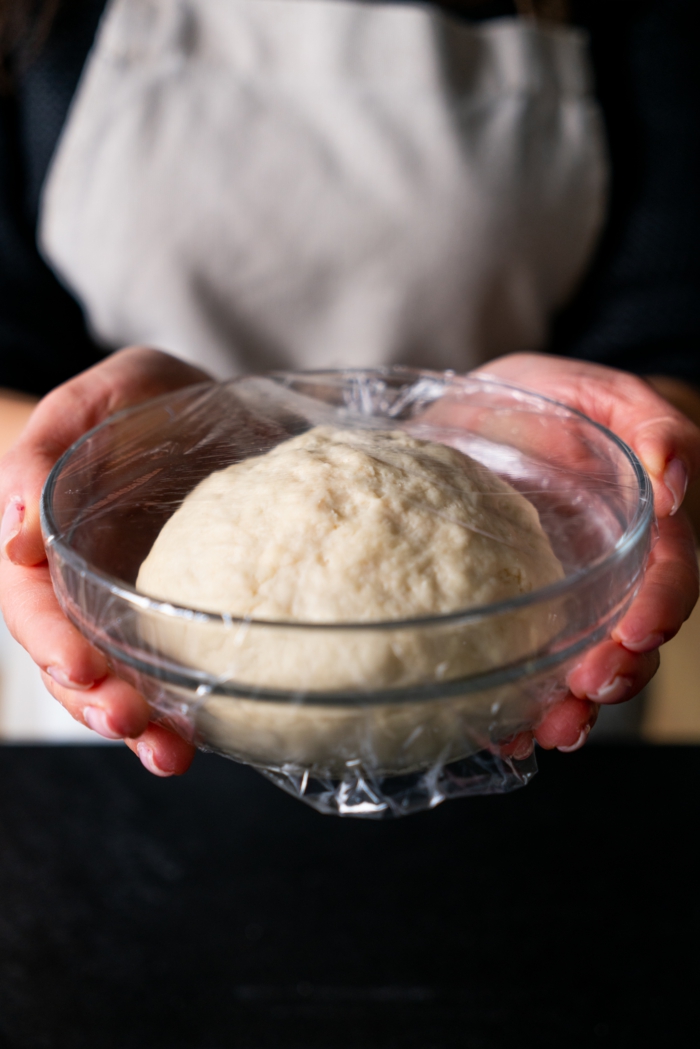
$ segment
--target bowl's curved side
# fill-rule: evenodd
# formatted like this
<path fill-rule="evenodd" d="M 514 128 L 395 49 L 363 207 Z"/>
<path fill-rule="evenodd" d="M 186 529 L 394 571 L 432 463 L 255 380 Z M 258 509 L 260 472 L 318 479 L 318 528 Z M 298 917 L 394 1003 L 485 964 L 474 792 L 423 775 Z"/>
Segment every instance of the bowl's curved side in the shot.
<path fill-rule="evenodd" d="M 289 373 L 194 389 L 121 413 L 82 438 L 54 467 L 42 494 L 42 521 L 52 579 L 62 608 L 79 629 L 147 696 L 155 711 L 193 741 L 300 783 L 306 774 L 326 783 L 356 777 L 425 776 L 483 753 L 501 754 L 502 741 L 537 724 L 547 707 L 565 694 L 567 673 L 583 652 L 607 637 L 640 586 L 651 541 L 653 513 L 651 485 L 640 463 L 617 437 L 563 405 L 495 381 L 398 369 L 295 376 Z M 484 460 L 500 454 L 504 474 L 526 489 L 537 482 L 542 520 L 562 522 L 561 545 L 572 561 L 566 579 L 510 602 L 407 622 L 348 624 L 264 623 L 166 605 L 137 592 L 127 577 L 159 526 L 203 470 L 216 469 L 228 455 L 233 425 L 266 399 L 270 382 L 286 392 L 296 382 L 293 403 L 282 397 L 286 416 L 276 409 L 259 418 L 249 454 L 298 426 L 303 406 L 332 387 L 337 409 L 352 419 L 407 420 L 406 425 L 425 426 L 425 412 L 457 404 L 472 429 L 460 428 L 443 412 L 439 428 L 445 442 L 480 449 Z M 390 683 L 372 670 L 392 653 L 399 670 Z M 488 647 L 490 634 L 506 631 L 508 662 Z M 249 668 L 269 651 L 273 653 L 263 686 Z M 586 515 L 585 543 L 576 539 L 576 513 Z M 182 656 L 197 651 L 210 653 L 199 661 Z M 168 469 L 175 464 L 176 483 L 169 486 Z"/>

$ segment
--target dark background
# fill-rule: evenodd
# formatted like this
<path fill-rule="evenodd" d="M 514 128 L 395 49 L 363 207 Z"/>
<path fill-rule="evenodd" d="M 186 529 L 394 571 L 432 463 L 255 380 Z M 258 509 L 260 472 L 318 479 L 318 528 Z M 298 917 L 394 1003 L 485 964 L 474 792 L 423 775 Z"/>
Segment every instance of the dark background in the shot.
<path fill-rule="evenodd" d="M 191 771 L 179 781 L 151 778 L 123 748 L 0 747 L 0 1047 L 123 1049 L 390 1049 L 616 1046 L 696 1046 L 698 891 L 700 749 L 598 746 L 573 755 L 540 754 L 541 771 L 530 787 L 509 796 L 453 801 L 432 812 L 379 824 L 320 816 L 267 783 L 258 773 L 213 756 L 199 754 Z"/>

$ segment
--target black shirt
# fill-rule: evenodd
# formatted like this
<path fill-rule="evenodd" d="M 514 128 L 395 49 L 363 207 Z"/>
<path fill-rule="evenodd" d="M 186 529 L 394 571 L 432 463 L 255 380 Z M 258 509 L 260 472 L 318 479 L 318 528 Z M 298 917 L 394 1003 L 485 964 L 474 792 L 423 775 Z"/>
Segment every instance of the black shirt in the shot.
<path fill-rule="evenodd" d="M 587 273 L 574 297 L 554 320 L 549 348 L 557 353 L 605 363 L 639 373 L 667 374 L 700 384 L 700 74 L 692 0 L 581 0 L 573 5 L 573 21 L 589 31 L 598 98 L 603 111 L 612 166 L 612 195 L 606 227 Z M 66 0 L 38 57 L 16 76 L 14 91 L 0 99 L 0 385 L 40 395 L 100 359 L 105 351 L 90 338 L 81 309 L 43 261 L 35 244 L 40 192 L 106 0 Z M 512 4 L 492 0 L 463 15 L 482 19 L 512 12 Z M 444 0 L 444 6 L 459 14 L 459 0 Z"/>

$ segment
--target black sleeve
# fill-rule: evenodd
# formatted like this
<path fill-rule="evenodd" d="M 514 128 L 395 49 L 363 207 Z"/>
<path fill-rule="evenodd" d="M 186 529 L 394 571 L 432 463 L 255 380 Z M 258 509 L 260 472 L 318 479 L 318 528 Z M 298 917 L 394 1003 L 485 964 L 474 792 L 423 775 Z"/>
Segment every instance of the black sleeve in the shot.
<path fill-rule="evenodd" d="M 577 295 L 555 322 L 552 350 L 559 353 L 608 364 L 641 374 L 667 374 L 700 384 L 700 68 L 698 59 L 697 0 L 587 0 L 578 4 L 578 20 L 589 29 L 598 93 L 604 114 L 612 166 L 612 192 L 607 226 L 592 267 Z"/>
<path fill-rule="evenodd" d="M 0 99 L 0 386 L 40 395 L 102 358 L 104 351 L 89 337 L 80 307 L 43 262 L 36 247 L 36 227 L 40 191 L 104 5 L 105 0 L 68 0 L 54 23 L 53 29 L 38 58 L 15 78 L 14 90 Z"/>

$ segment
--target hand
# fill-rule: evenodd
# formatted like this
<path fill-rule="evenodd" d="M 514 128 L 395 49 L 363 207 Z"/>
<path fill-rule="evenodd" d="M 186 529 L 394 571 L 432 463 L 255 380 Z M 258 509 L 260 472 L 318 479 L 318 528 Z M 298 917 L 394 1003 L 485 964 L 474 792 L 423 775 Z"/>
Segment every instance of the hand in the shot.
<path fill-rule="evenodd" d="M 569 676 L 570 697 L 549 711 L 533 735 L 546 749 L 574 750 L 584 744 L 601 704 L 622 702 L 637 694 L 652 677 L 659 665 L 659 647 L 674 636 L 691 611 L 698 597 L 698 572 L 693 533 L 684 514 L 679 512 L 688 483 L 700 473 L 700 429 L 658 394 L 650 384 L 630 374 L 579 361 L 538 354 L 517 354 L 492 361 L 474 374 L 500 378 L 568 404 L 613 431 L 633 449 L 649 473 L 653 486 L 659 538 L 652 552 L 640 592 L 608 640 L 590 651 Z M 510 751 L 524 756 L 531 742 L 527 733 L 512 743 Z M 688 397 L 698 397 L 687 387 Z"/>
<path fill-rule="evenodd" d="M 149 708 L 141 695 L 110 672 L 105 657 L 93 647 L 64 616 L 55 597 L 46 561 L 39 520 L 39 500 L 44 481 L 55 462 L 78 437 L 116 411 L 169 391 L 212 379 L 207 374 L 164 353 L 142 348 L 132 348 L 121 351 L 53 391 L 38 404 L 18 441 L 0 463 L 0 509 L 3 515 L 0 530 L 0 603 L 8 628 L 40 667 L 45 685 L 74 718 L 109 739 L 123 738 L 150 771 L 161 776 L 183 773 L 191 762 L 195 748 L 161 726 L 149 722 Z"/>

